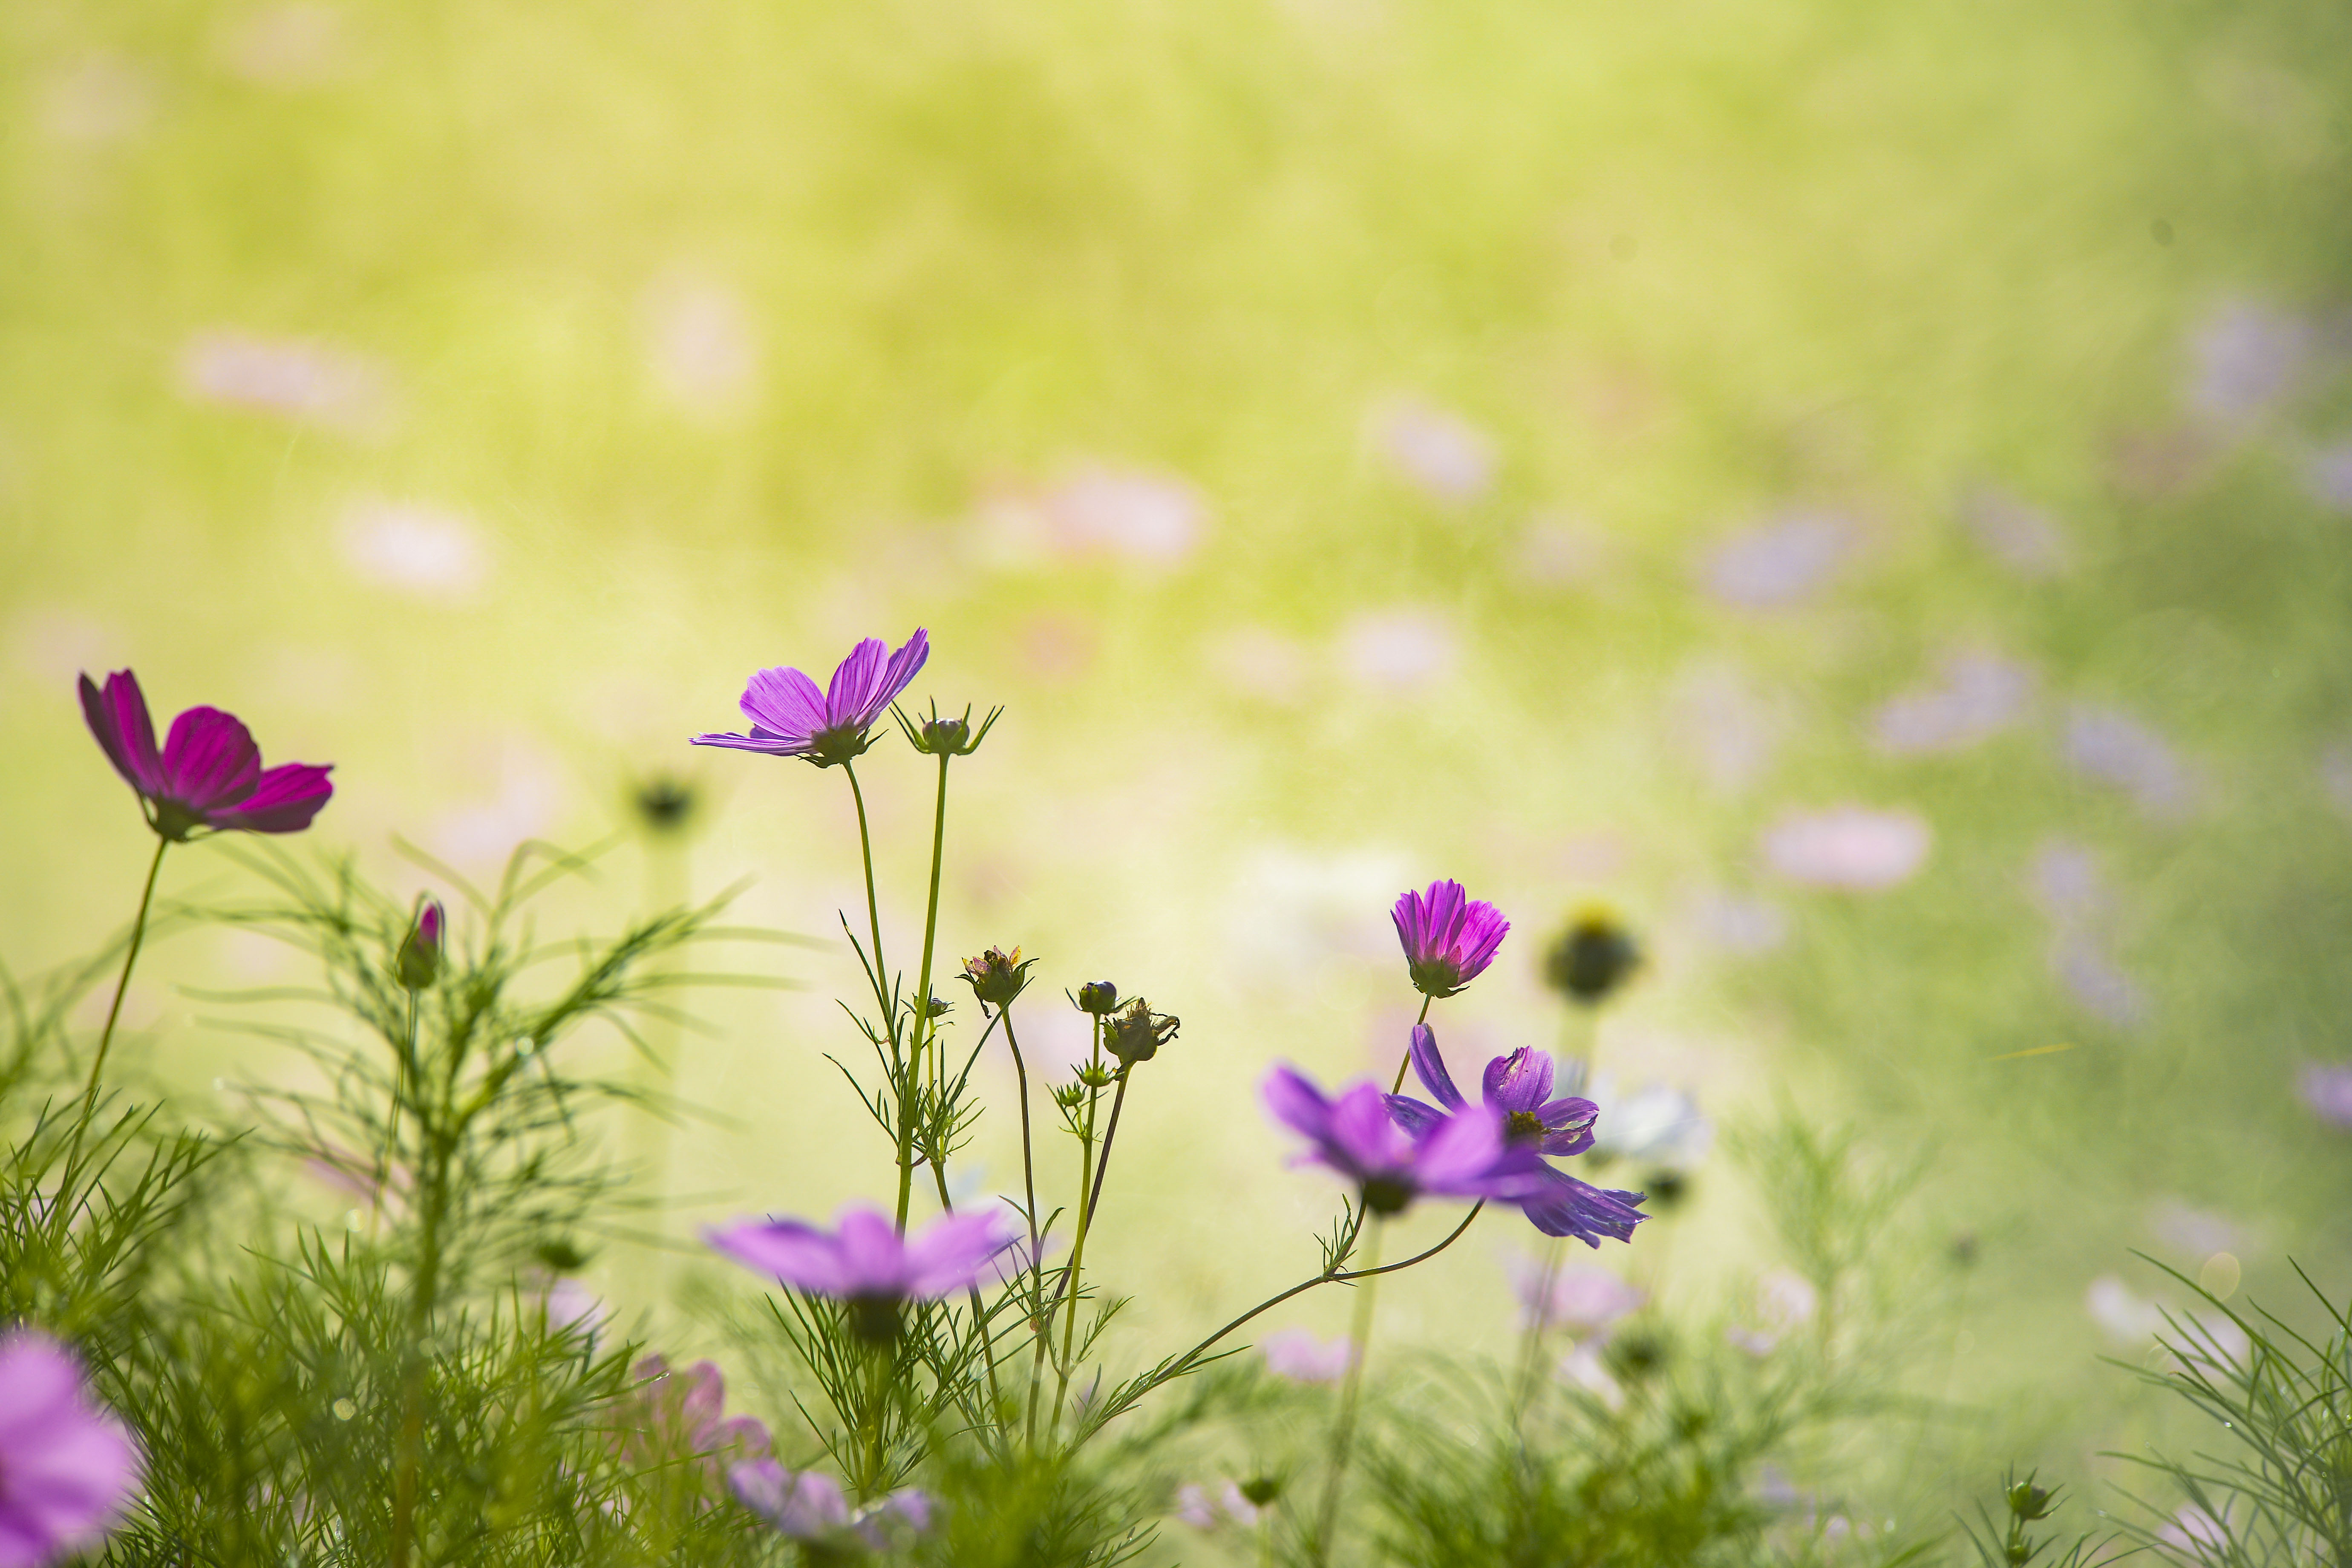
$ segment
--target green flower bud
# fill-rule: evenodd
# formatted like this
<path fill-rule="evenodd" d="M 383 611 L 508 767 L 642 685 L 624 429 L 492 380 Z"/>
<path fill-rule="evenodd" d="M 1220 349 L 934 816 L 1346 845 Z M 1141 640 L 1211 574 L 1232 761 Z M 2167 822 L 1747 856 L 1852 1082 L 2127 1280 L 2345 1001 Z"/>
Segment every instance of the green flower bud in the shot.
<path fill-rule="evenodd" d="M 426 900 L 398 950 L 394 968 L 400 985 L 413 992 L 431 987 L 438 974 L 443 952 L 444 912 L 437 900 Z"/>
<path fill-rule="evenodd" d="M 1581 912 L 1545 955 L 1545 976 L 1549 984 L 1576 1004 L 1596 1005 L 1627 979 L 1642 963 L 1641 949 L 1630 932 L 1610 913 L 1597 909 Z"/>
<path fill-rule="evenodd" d="M 1160 1046 L 1175 1037 L 1181 1021 L 1171 1016 L 1152 1014 L 1144 999 L 1138 996 L 1109 1019 L 1106 1028 L 1106 1047 L 1121 1063 L 1129 1066 L 1153 1058 Z"/>
<path fill-rule="evenodd" d="M 978 957 L 966 960 L 961 975 L 982 1004 L 1001 1009 L 1019 996 L 1028 982 L 1027 971 L 1037 960 L 1022 960 L 1019 945 L 1007 952 L 992 947 Z"/>
<path fill-rule="evenodd" d="M 1118 991 L 1114 984 L 1106 981 L 1083 984 L 1079 988 L 1075 998 L 1076 1005 L 1087 1013 L 1099 1016 L 1111 1013 L 1118 1005 Z"/>

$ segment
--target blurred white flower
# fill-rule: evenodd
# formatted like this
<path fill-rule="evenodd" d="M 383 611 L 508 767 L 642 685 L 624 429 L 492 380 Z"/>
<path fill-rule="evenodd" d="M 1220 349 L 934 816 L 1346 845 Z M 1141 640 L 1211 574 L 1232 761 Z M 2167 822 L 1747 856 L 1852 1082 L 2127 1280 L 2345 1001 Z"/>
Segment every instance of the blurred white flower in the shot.
<path fill-rule="evenodd" d="M 2246 300 L 2230 300 L 2218 304 L 2191 331 L 2189 346 L 2192 365 L 2185 399 L 2194 411 L 2221 421 L 2242 421 L 2263 412 L 2295 388 L 2315 344 L 2310 323 L 2267 305 Z"/>
<path fill-rule="evenodd" d="M 452 773 L 485 779 L 492 785 L 489 793 L 443 813 L 425 831 L 425 845 L 441 858 L 459 868 L 500 863 L 524 840 L 547 836 L 563 798 L 562 775 L 546 753 L 530 742 L 510 736 L 487 737 L 450 762 Z"/>
<path fill-rule="evenodd" d="M 1760 843 L 1765 862 L 1772 870 L 1791 880 L 1809 885 L 1860 892 L 1884 891 L 1912 879 L 1927 863 L 1935 837 L 1930 825 L 1916 812 L 1849 805 L 1821 812 L 1790 814 L 1766 831 Z"/>
<path fill-rule="evenodd" d="M 2131 1347 L 2145 1344 L 2166 1329 L 2164 1310 L 2156 1303 L 2137 1296 L 2116 1275 L 2104 1275 L 2093 1280 L 2085 1291 L 2084 1304 L 2087 1314 L 2118 1346 Z"/>
<path fill-rule="evenodd" d="M 689 413 L 709 417 L 728 414 L 742 406 L 753 388 L 759 367 L 759 349 L 749 312 L 740 294 L 717 280 L 680 272 L 660 279 L 646 289 L 641 306 L 644 353 L 656 384 L 670 403 Z"/>
<path fill-rule="evenodd" d="M 1600 1109 L 1593 1129 L 1595 1153 L 1675 1170 L 1687 1169 L 1702 1162 L 1711 1146 L 1712 1126 L 1689 1093 L 1665 1085 L 1652 1084 L 1620 1097 L 1611 1074 L 1598 1074 L 1588 1087 L 1576 1087 L 1572 1073 L 1558 1092 L 1585 1095 Z"/>
<path fill-rule="evenodd" d="M 1452 672 L 1458 659 L 1458 640 L 1450 622 L 1435 611 L 1414 608 L 1361 612 L 1349 619 L 1339 634 L 1340 662 L 1349 676 L 1366 689 L 1395 694 L 1411 694 L 1438 682 Z"/>
<path fill-rule="evenodd" d="M 1602 1346 L 1599 1341 L 1589 1341 L 1572 1347 L 1559 1362 L 1556 1371 L 1560 1380 L 1592 1394 L 1611 1412 L 1622 1410 L 1625 1403 L 1625 1395 L 1621 1385 L 1606 1368 L 1602 1357 Z"/>
<path fill-rule="evenodd" d="M 346 562 L 362 579 L 374 584 L 426 598 L 457 601 L 475 594 L 487 577 L 487 561 L 475 527 L 463 514 L 439 507 L 367 497 L 353 502 L 344 510 L 339 530 Z"/>
<path fill-rule="evenodd" d="M 1175 1517 L 1183 1522 L 1203 1531 L 1214 1530 L 1221 1522 L 1214 1507 L 1203 1487 L 1194 1483 L 1188 1483 L 1180 1487 L 1176 1495 Z"/>
<path fill-rule="evenodd" d="M 1748 673 L 1735 665 L 1706 658 L 1685 668 L 1674 679 L 1666 695 L 1665 710 L 1669 735 L 1676 749 L 1691 759 L 1710 786 L 1733 794 L 1751 786 L 1769 771 L 1790 724 L 1782 704 L 1758 687 Z"/>
<path fill-rule="evenodd" d="M 1386 911 L 1411 878 L 1411 860 L 1398 852 L 1376 849 L 1321 851 L 1275 844 L 1252 851 L 1238 866 L 1225 909 L 1229 959 L 1240 979 L 1267 985 L 1290 985 L 1330 958 L 1350 954 L 1370 957 L 1394 951 L 1395 937 Z"/>
<path fill-rule="evenodd" d="M 1766 1272 L 1757 1282 L 1753 1323 L 1734 1324 L 1726 1329 L 1728 1342 L 1747 1353 L 1759 1357 L 1770 1353 L 1788 1334 L 1812 1320 L 1819 1309 L 1818 1290 L 1810 1281 L 1790 1270 L 1779 1268 Z"/>
<path fill-rule="evenodd" d="M 1206 530 L 1206 509 L 1198 493 L 1183 480 L 1164 475 L 1087 467 L 1045 492 L 1041 502 L 1057 542 L 1064 551 L 1079 553 L 1095 552 L 1166 569 L 1179 565 L 1199 547 Z"/>
<path fill-rule="evenodd" d="M 87 56 L 64 70 L 50 83 L 42 114 L 43 128 L 57 141 L 95 146 L 124 140 L 143 132 L 154 115 L 156 88 L 150 73 L 118 54 L 103 52 Z"/>
<path fill-rule="evenodd" d="M 2221 1214 L 2190 1206 L 2177 1199 L 2165 1199 L 2151 1206 L 2147 1215 L 2148 1228 L 2158 1239 L 2198 1260 L 2224 1251 L 2242 1257 L 2252 1254 L 2252 1240 L 2244 1227 Z"/>
<path fill-rule="evenodd" d="M 1858 542 L 1853 521 L 1837 513 L 1799 510 L 1724 541 L 1705 554 L 1698 569 L 1702 586 L 1721 604 L 1742 609 L 1776 609 L 1798 604 L 1825 586 L 1843 565 Z"/>
<path fill-rule="evenodd" d="M 2077 770 L 2095 781 L 2129 794 L 2148 816 L 2158 817 L 2179 817 L 2193 804 L 2194 789 L 2189 772 L 2168 741 L 2152 728 L 2117 710 L 2078 703 L 2069 713 L 2063 742 L 2064 756 Z"/>
<path fill-rule="evenodd" d="M 1401 476 L 1440 502 L 1461 503 L 1476 500 L 1489 490 L 1495 476 L 1496 454 L 1492 439 L 1460 417 L 1416 399 L 1401 398 L 1382 405 L 1373 416 L 1374 437 L 1384 457 Z"/>
<path fill-rule="evenodd" d="M 2224 1523 L 2200 1507 L 2187 1503 L 2177 1511 L 2172 1521 L 2156 1532 L 2158 1542 L 2171 1553 L 2196 1562 L 2221 1563 L 2228 1560 L 2230 1533 Z"/>
<path fill-rule="evenodd" d="M 2036 685 L 2032 669 L 1987 653 L 1963 653 L 1945 661 L 1938 684 L 1898 696 L 1879 709 L 1874 726 L 1876 742 L 1882 750 L 1902 754 L 1949 752 L 1970 747 L 2015 724 L 2022 717 Z"/>
<path fill-rule="evenodd" d="M 551 1329 L 579 1329 L 593 1347 L 601 1340 L 614 1315 L 612 1308 L 573 1278 L 563 1276 L 554 1278 L 541 1293 L 541 1302 Z"/>
<path fill-rule="evenodd" d="M 2015 574 L 2030 580 L 2043 580 L 2064 574 L 2072 567 L 2073 552 L 2064 533 L 2049 513 L 2003 491 L 1990 489 L 1974 491 L 1960 503 L 1960 518 L 1981 546 Z"/>
<path fill-rule="evenodd" d="M 1561 1328 L 1580 1338 L 1603 1329 L 1644 1304 L 1648 1293 L 1600 1268 L 1569 1266 L 1548 1269 L 1543 1261 L 1515 1251 L 1506 1256 L 1506 1266 L 1520 1305 L 1523 1327 Z"/>
<path fill-rule="evenodd" d="M 1354 1362 L 1354 1345 L 1344 1337 L 1325 1342 L 1306 1328 L 1293 1327 L 1270 1333 L 1258 1342 L 1269 1371 L 1290 1380 L 1307 1383 L 1333 1383 L 1342 1378 Z"/>
<path fill-rule="evenodd" d="M 195 334 L 184 350 L 180 368 L 185 394 L 198 401 L 265 413 L 354 433 L 371 431 L 383 424 L 389 405 L 385 377 L 377 363 L 343 350 L 305 340 L 265 338 L 234 329 L 212 329 Z"/>

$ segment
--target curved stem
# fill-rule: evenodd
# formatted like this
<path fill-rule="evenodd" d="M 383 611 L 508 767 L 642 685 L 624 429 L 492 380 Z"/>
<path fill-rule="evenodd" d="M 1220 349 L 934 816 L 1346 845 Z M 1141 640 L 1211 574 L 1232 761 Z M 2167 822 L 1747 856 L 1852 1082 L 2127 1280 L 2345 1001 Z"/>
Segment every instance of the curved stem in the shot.
<path fill-rule="evenodd" d="M 1055 1405 L 1049 1418 L 1048 1433 L 1057 1426 L 1073 1367 L 1076 1321 L 1078 1307 L 1083 1255 L 1091 1222 L 1090 1194 L 1093 1176 L 1093 1137 L 1099 1100 L 1099 1088 L 1089 1086 L 1086 1129 L 1081 1135 L 1081 1177 L 1078 1188 L 1080 1205 L 1071 1262 L 1064 1273 L 1063 1292 L 1067 1301 L 1064 1344 L 1059 1365 Z M 1094 1020 L 1095 1047 L 1089 1067 L 1099 1065 L 1102 1021 L 1098 1016 Z"/>
<path fill-rule="evenodd" d="M 127 992 L 127 985 L 142 947 L 162 859 L 172 840 L 159 835 L 157 848 L 147 875 L 124 962 L 93 1061 L 81 1112 L 76 1123 L 67 1163 L 71 1167 L 84 1132 L 95 1111 L 102 1068 Z"/>
<path fill-rule="evenodd" d="M 1394 1094 L 1401 1092 L 1402 1084 L 1412 1060 L 1409 1046 L 1405 1055 L 1402 1060 L 1390 1093 Z M 1425 1022 L 1433 997 L 1424 993 L 1424 999 L 1416 1019 L 1415 1028 Z"/>
<path fill-rule="evenodd" d="M 1318 1564 L 1328 1561 L 1346 1469 L 1349 1460 L 1370 1330 L 1370 1321 L 1376 1286 L 1369 1281 L 1359 1294 L 1352 1317 L 1349 1339 L 1350 1359 L 1342 1389 L 1340 1409 L 1333 1430 L 1329 1466 L 1316 1532 L 1310 1542 L 1312 1560 Z M 1368 1247 L 1369 1256 L 1377 1260 L 1382 1228 L 1376 1218 Z M 1375 1268 L 1364 1271 L 1367 1281 L 1375 1280 L 1381 1271 Z"/>

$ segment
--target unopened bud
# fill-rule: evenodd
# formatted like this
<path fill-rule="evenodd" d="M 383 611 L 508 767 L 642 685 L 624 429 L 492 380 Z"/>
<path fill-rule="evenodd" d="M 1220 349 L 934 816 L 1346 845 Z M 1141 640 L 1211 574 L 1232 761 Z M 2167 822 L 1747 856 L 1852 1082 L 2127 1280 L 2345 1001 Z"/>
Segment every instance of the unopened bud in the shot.
<path fill-rule="evenodd" d="M 1283 1482 L 1280 1478 L 1268 1475 L 1259 1475 L 1239 1483 L 1239 1489 L 1245 1500 L 1255 1507 L 1264 1508 L 1275 1501 L 1282 1491 Z"/>
<path fill-rule="evenodd" d="M 1079 987 L 1075 1000 L 1077 1006 L 1082 1010 L 1097 1016 L 1108 1015 L 1117 1007 L 1118 999 L 1116 985 L 1109 981 L 1086 983 Z"/>
<path fill-rule="evenodd" d="M 394 967 L 400 984 L 410 991 L 420 991 L 433 984 L 439 972 L 443 950 L 444 911 L 437 900 L 426 900 L 399 948 Z"/>
<path fill-rule="evenodd" d="M 919 722 L 908 720 L 903 713 L 893 710 L 904 733 L 917 751 L 925 754 L 944 757 L 968 755 L 976 750 L 1003 710 L 992 709 L 976 728 L 972 725 L 969 706 L 961 716 L 940 716 L 934 703 L 930 715 Z"/>
<path fill-rule="evenodd" d="M 2052 1509 L 2053 1495 L 2053 1490 L 2036 1486 L 2030 1481 L 2021 1480 L 2011 1485 L 2007 1494 L 2007 1501 L 2010 1510 L 2019 1519 L 2024 1521 L 2039 1521 L 2046 1517 Z"/>
<path fill-rule="evenodd" d="M 1106 1047 L 1123 1064 L 1129 1066 L 1151 1059 L 1162 1044 L 1174 1037 L 1181 1023 L 1175 1016 L 1152 1013 L 1144 998 L 1137 997 L 1111 1017 L 1106 1027 Z"/>
<path fill-rule="evenodd" d="M 1612 915 L 1597 909 L 1580 914 L 1546 954 L 1545 977 L 1551 985 L 1571 1000 L 1584 1005 L 1597 1005 L 1641 966 L 1642 953 L 1633 935 Z"/>

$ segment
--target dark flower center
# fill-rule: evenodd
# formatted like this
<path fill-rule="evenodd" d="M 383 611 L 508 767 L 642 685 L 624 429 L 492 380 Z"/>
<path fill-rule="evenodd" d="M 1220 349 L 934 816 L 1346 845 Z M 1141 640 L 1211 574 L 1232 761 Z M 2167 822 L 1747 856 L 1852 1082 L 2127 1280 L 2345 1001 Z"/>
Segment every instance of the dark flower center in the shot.
<path fill-rule="evenodd" d="M 903 1302 L 898 1298 L 887 1296 L 861 1296 L 849 1299 L 846 1303 L 848 1320 L 853 1334 L 863 1342 L 877 1346 L 890 1344 L 898 1339 L 901 1328 Z"/>
<path fill-rule="evenodd" d="M 1395 1215 L 1406 1208 L 1414 1194 L 1414 1188 L 1409 1182 L 1394 1177 L 1374 1177 L 1365 1181 L 1362 1187 L 1362 1200 L 1366 1208 L 1372 1214 L 1384 1216 Z"/>
<path fill-rule="evenodd" d="M 1550 1131 L 1537 1113 L 1527 1111 L 1516 1111 L 1508 1115 L 1506 1130 L 1506 1141 L 1512 1143 L 1539 1142 Z"/>

